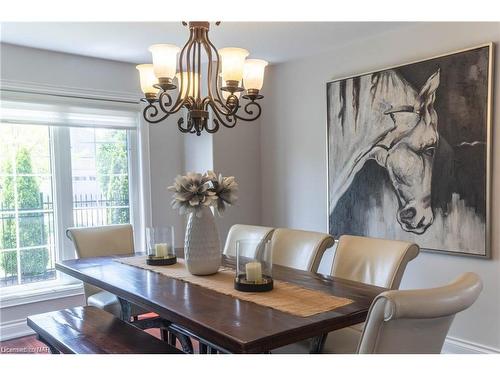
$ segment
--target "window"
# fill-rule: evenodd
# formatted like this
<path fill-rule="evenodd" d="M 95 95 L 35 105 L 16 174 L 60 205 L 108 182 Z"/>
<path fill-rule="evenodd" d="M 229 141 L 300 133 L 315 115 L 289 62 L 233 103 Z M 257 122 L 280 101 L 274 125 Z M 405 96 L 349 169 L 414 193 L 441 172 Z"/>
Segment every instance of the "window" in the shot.
<path fill-rule="evenodd" d="M 54 212 L 52 188 L 52 176 L 50 144 L 50 129 L 46 126 L 31 126 L 27 125 L 20 127 L 9 124 L 2 124 L 0 131 L 0 196 L 0 286 L 3 287 L 29 283 L 55 278 L 54 223 Z"/>
<path fill-rule="evenodd" d="M 130 104 L 118 103 L 106 103 L 102 101 L 53 97 L 43 95 L 14 93 L 10 94 L 2 92 L 2 109 L 0 121 L 0 286 L 2 293 L 20 288 L 40 288 L 48 282 L 59 282 L 62 277 L 55 270 L 55 262 L 59 259 L 74 258 L 72 245 L 65 236 L 65 229 L 70 226 L 95 226 L 111 224 L 132 223 L 141 233 L 141 218 L 135 217 L 133 213 L 142 211 L 137 205 L 141 204 L 132 186 L 138 189 L 138 159 L 133 150 L 137 149 L 138 132 L 136 107 Z"/>
<path fill-rule="evenodd" d="M 89 128 L 70 128 L 71 144 L 71 155 L 73 202 L 73 222 L 75 226 L 92 226 L 112 224 L 122 224 L 130 222 L 128 156 L 128 136 L 126 130 Z"/>

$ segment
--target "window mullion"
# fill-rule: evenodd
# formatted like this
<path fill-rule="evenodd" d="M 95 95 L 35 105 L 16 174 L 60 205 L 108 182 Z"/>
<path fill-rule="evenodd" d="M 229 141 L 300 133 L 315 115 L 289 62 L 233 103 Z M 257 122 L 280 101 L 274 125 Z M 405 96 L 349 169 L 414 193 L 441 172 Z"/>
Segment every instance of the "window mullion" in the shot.
<path fill-rule="evenodd" d="M 70 240 L 66 237 L 65 232 L 67 228 L 73 226 L 73 203 L 72 182 L 71 159 L 71 150 L 70 129 L 66 127 L 53 127 L 53 156 L 54 175 L 56 214 L 56 235 L 58 252 L 57 253 L 57 259 L 62 260 L 74 258 L 74 248 Z"/>

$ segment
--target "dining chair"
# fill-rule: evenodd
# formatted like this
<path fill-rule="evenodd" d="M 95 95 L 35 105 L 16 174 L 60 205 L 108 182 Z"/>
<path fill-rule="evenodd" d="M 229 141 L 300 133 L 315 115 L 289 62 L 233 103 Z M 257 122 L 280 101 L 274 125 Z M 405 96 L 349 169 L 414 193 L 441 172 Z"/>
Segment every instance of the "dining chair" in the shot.
<path fill-rule="evenodd" d="M 243 240 L 248 240 L 251 242 L 260 242 L 264 243 L 270 240 L 274 232 L 274 228 L 270 227 L 250 225 L 234 224 L 230 229 L 226 238 L 225 246 L 223 252 L 224 255 L 229 256 L 236 256 L 236 245 L 238 241 Z M 256 254 L 246 254 L 249 256 L 253 256 Z M 254 246 L 253 249 L 257 249 Z"/>
<path fill-rule="evenodd" d="M 73 242 L 78 258 L 84 258 L 114 255 L 121 255 L 134 253 L 134 248 L 133 229 L 131 224 L 120 224 L 118 225 L 111 225 L 81 228 L 73 227 L 66 230 L 67 237 Z M 84 291 L 87 305 L 94 306 L 109 312 L 119 317 L 123 317 L 120 303 L 116 295 L 84 282 Z M 132 303 L 130 316 L 128 320 L 132 317 L 136 319 L 138 315 L 144 314 L 149 312 Z"/>
<path fill-rule="evenodd" d="M 339 238 L 339 242 L 334 257 L 330 274 L 335 277 L 343 278 L 377 286 L 393 289 L 398 289 L 408 262 L 416 258 L 419 253 L 419 246 L 415 243 L 377 238 L 366 237 L 347 235 L 343 235 Z"/>
<path fill-rule="evenodd" d="M 471 306 L 477 299 L 482 289 L 482 283 L 479 277 L 474 273 L 463 274 L 450 284 L 438 288 L 410 290 L 394 290 L 386 291 L 378 295 L 371 304 L 363 330 L 353 352 L 344 354 L 437 354 L 441 353 L 444 342 L 455 315 Z M 289 345 L 272 352 L 279 354 L 300 353 L 295 346 Z M 330 347 L 328 340 L 321 353 L 330 354 L 339 354 L 338 346 Z"/>
<path fill-rule="evenodd" d="M 331 276 L 347 279 L 391 289 L 398 289 L 407 264 L 419 254 L 419 246 L 414 243 L 376 238 L 347 235 L 342 235 L 339 239 L 330 272 Z M 308 340 L 280 349 L 279 352 L 290 352 L 299 353 L 312 352 L 317 353 L 322 351 L 324 346 L 328 346 L 329 350 L 341 354 L 355 353 L 363 328 L 363 323 L 334 331 L 326 335 L 319 336 L 312 340 Z"/>
<path fill-rule="evenodd" d="M 320 263 L 323 255 L 327 248 L 333 246 L 334 242 L 334 238 L 329 234 L 317 232 L 291 229 L 287 228 L 279 228 L 274 231 L 271 240 L 271 244 L 273 255 L 273 263 L 283 266 L 313 272 L 317 272 Z"/>
<path fill-rule="evenodd" d="M 357 350 L 358 354 L 437 354 L 441 353 L 444 342 L 455 315 L 471 306 L 477 299 L 482 289 L 482 282 L 476 273 L 464 273 L 451 283 L 445 286 L 430 289 L 410 290 L 393 290 L 384 292 L 377 296 L 371 305 L 363 332 Z"/>
<path fill-rule="evenodd" d="M 408 263 L 417 257 L 420 249 L 418 245 L 410 242 L 349 235 L 342 235 L 339 239 L 330 274 L 335 277 L 343 278 L 390 289 L 398 289 Z M 328 346 L 329 350 L 339 353 L 354 353 L 358 344 L 364 324 L 363 323 L 331 332 L 323 340 L 322 346 Z"/>

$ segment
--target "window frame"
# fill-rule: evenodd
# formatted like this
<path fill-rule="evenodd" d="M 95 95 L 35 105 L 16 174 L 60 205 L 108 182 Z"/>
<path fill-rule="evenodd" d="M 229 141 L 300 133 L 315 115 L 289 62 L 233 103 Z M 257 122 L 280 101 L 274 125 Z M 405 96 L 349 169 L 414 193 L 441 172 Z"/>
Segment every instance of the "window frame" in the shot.
<path fill-rule="evenodd" d="M 56 157 L 71 152 L 70 126 L 49 126 L 52 176 L 52 190 L 54 206 L 54 241 L 56 261 L 74 259 L 76 256 L 73 244 L 65 234 L 66 228 L 73 226 L 73 206 L 71 157 Z M 149 167 L 149 140 L 144 140 L 144 136 L 148 137 L 148 130 L 140 119 L 137 111 L 135 118 L 137 126 L 133 128 L 123 128 L 127 133 L 130 222 L 134 228 L 136 248 L 140 248 L 143 242 L 143 234 L 145 225 L 151 215 L 150 198 L 150 187 L 145 185 L 143 166 Z M 62 296 L 66 294 L 75 295 L 83 292 L 81 281 L 57 271 L 56 279 L 7 287 L 0 289 L 0 301 L 5 308 L 7 303 L 10 307 L 17 304 L 29 303 L 30 300 L 48 298 L 56 292 Z M 80 96 L 76 97 L 82 100 L 91 99 L 95 100 L 95 97 L 83 98 Z M 129 105 L 137 104 L 137 102 L 128 100 Z M 106 98 L 103 102 L 110 99 Z"/>

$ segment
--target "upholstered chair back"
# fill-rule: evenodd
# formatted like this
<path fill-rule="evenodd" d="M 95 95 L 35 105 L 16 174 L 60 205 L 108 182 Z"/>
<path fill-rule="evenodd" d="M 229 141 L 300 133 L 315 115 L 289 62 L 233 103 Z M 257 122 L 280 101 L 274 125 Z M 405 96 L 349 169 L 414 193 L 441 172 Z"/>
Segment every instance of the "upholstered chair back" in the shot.
<path fill-rule="evenodd" d="M 238 240 L 245 240 L 241 243 L 248 243 L 248 248 L 244 255 L 248 257 L 253 257 L 257 254 L 253 254 L 258 250 L 258 246 L 252 246 L 252 244 L 259 243 L 264 243 L 270 240 L 274 231 L 274 228 L 261 226 L 248 225 L 236 224 L 231 227 L 227 236 L 223 254 L 229 256 L 236 256 L 236 245 Z"/>
<path fill-rule="evenodd" d="M 326 249 L 334 245 L 334 239 L 331 235 L 323 233 L 309 231 L 297 230 L 285 228 L 279 228 L 274 231 L 271 241 L 273 256 L 273 263 L 280 265 L 307 271 L 317 272 L 321 259 Z"/>
<path fill-rule="evenodd" d="M 455 314 L 468 308 L 476 301 L 482 289 L 482 283 L 479 277 L 473 273 L 465 273 L 449 285 L 432 289 L 391 291 L 384 292 L 377 296 L 370 308 L 358 348 L 358 354 L 437 354 L 441 352 L 445 339 Z"/>
<path fill-rule="evenodd" d="M 408 262 L 415 258 L 419 253 L 419 246 L 413 243 L 401 241 L 346 235 L 342 235 L 339 240 L 333 262 L 331 274 L 333 276 L 361 282 L 391 289 L 398 289 L 404 272 Z"/>
<path fill-rule="evenodd" d="M 84 258 L 123 254 L 129 254 L 134 252 L 134 248 L 133 229 L 131 224 L 121 224 L 119 225 L 110 225 L 97 227 L 77 228 L 68 228 L 66 232 L 67 237 L 73 242 L 78 258 Z M 87 298 L 101 291 L 101 289 L 91 285 L 84 283 L 85 296 Z"/>

